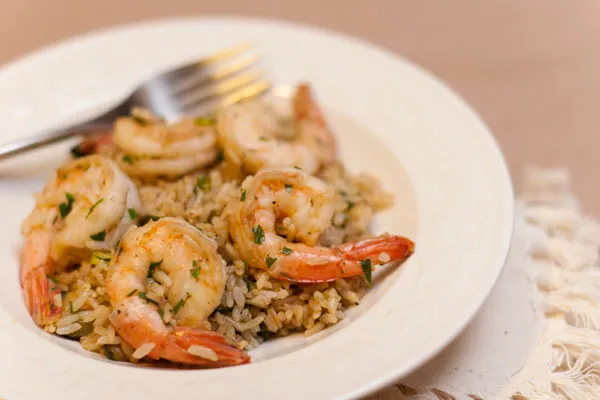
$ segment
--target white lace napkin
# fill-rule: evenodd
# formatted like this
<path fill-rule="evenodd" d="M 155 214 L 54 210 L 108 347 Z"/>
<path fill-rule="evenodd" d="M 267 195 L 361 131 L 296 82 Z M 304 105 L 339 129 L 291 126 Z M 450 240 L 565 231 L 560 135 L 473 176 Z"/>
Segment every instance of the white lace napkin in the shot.
<path fill-rule="evenodd" d="M 550 399 L 589 400 L 600 399 L 600 270 L 598 260 L 600 245 L 600 223 L 582 215 L 576 201 L 570 192 L 568 173 L 564 170 L 547 170 L 531 169 L 526 172 L 521 199 L 517 208 L 516 225 L 510 253 L 504 270 L 494 290 L 474 320 L 456 340 L 434 359 L 398 384 L 387 388 L 369 397 L 368 400 L 430 399 L 453 400 L 507 399 L 518 400 Z"/>

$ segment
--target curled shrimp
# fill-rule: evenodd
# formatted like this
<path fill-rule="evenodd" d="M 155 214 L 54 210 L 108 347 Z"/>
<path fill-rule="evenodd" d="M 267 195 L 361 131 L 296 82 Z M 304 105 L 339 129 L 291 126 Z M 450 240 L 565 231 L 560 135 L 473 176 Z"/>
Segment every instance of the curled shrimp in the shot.
<path fill-rule="evenodd" d="M 175 218 L 163 218 L 144 226 L 130 230 L 123 237 L 109 267 L 107 289 L 114 311 L 109 318 L 120 337 L 136 349 L 144 347 L 151 349 L 146 355 L 154 359 L 161 358 L 175 362 L 213 367 L 243 364 L 249 362 L 250 358 L 246 353 L 228 345 L 222 335 L 204 329 L 208 317 L 220 303 L 225 288 L 226 278 L 223 260 L 217 251 L 217 245 L 196 228 L 183 220 Z M 168 289 L 153 289 L 153 280 L 161 280 Z M 164 320 L 177 322 L 167 325 Z"/>
<path fill-rule="evenodd" d="M 413 253 L 414 243 L 408 239 L 400 236 L 382 235 L 351 243 L 346 243 L 333 248 L 322 247 L 314 245 L 318 236 L 330 223 L 332 213 L 329 194 L 324 183 L 302 171 L 294 169 L 272 169 L 262 171 L 244 181 L 242 194 L 237 204 L 233 204 L 228 214 L 228 224 L 230 233 L 240 255 L 250 266 L 266 270 L 275 278 L 298 282 L 323 282 L 370 273 L 371 267 L 404 259 Z"/>
<path fill-rule="evenodd" d="M 310 174 L 316 172 L 320 167 L 333 161 L 336 155 L 335 139 L 328 127 L 322 114 L 312 96 L 308 85 L 302 84 L 297 89 L 292 101 L 293 115 L 292 131 L 289 135 L 285 118 L 270 105 L 264 102 L 255 101 L 246 101 L 224 109 L 217 114 L 217 128 L 219 139 L 224 150 L 224 157 L 227 162 L 237 167 L 243 166 L 246 171 L 253 174 L 265 167 L 299 167 Z"/>
<path fill-rule="evenodd" d="M 214 121 L 204 118 L 184 119 L 172 125 L 168 125 L 145 110 L 134 110 L 132 117 L 121 118 L 116 121 L 114 126 L 113 139 L 116 146 L 120 151 L 116 158 L 119 165 L 128 175 L 149 178 L 158 176 L 175 177 L 214 163 L 217 157 L 216 136 Z"/>
<path fill-rule="evenodd" d="M 71 161 L 57 170 L 53 177 L 37 197 L 35 207 L 22 225 L 22 233 L 25 238 L 25 243 L 21 253 L 20 270 L 20 282 L 23 289 L 26 305 L 36 324 L 43 326 L 60 313 L 60 308 L 53 301 L 58 292 L 50 290 L 47 276 L 53 275 L 59 269 L 87 258 L 94 249 L 111 248 L 128 227 L 136 221 L 141 208 L 136 188 L 128 177 L 109 159 L 94 155 Z"/>

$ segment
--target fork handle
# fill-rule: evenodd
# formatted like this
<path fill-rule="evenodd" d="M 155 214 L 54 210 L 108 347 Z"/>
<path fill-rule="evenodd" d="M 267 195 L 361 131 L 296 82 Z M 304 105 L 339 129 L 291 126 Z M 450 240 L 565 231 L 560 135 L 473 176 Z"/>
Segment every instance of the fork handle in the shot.
<path fill-rule="evenodd" d="M 87 136 L 104 133 L 111 129 L 110 124 L 87 124 L 43 133 L 31 136 L 0 145 L 0 161 L 19 154 L 55 143 L 61 142 L 74 137 L 81 136 Z"/>

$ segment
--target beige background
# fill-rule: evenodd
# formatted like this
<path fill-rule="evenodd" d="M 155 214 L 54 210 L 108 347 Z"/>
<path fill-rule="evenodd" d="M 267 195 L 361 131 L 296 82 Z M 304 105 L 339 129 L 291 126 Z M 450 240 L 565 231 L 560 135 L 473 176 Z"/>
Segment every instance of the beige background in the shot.
<path fill-rule="evenodd" d="M 600 162 L 596 156 L 600 143 L 598 132 L 600 119 L 600 2 L 593 0 L 541 0 L 537 1 L 519 0 L 368 0 L 295 0 L 232 0 L 141 0 L 135 1 L 113 0 L 92 1 L 76 0 L 0 0 L 0 63 L 4 63 L 34 49 L 75 34 L 103 27 L 151 18 L 214 14 L 233 14 L 278 18 L 315 24 L 359 36 L 399 53 L 433 71 L 467 99 L 481 115 L 496 135 L 505 153 L 517 183 L 523 165 L 532 164 L 567 166 L 572 170 L 576 192 L 584 204 L 586 210 L 600 216 L 600 190 L 596 184 Z"/>

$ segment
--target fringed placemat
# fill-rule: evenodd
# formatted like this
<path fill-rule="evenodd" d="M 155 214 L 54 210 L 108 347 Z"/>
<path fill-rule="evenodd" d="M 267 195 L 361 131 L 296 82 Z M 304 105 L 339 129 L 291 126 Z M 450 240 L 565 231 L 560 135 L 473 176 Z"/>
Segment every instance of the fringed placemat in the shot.
<path fill-rule="evenodd" d="M 600 269 L 598 258 L 600 247 L 600 223 L 583 215 L 576 200 L 570 192 L 568 172 L 564 170 L 529 169 L 526 173 L 517 210 L 515 231 L 507 263 L 497 285 L 477 316 L 462 334 L 440 354 L 423 367 L 397 384 L 370 396 L 368 400 L 431 399 L 452 400 L 506 399 L 517 400 L 600 400 Z"/>

